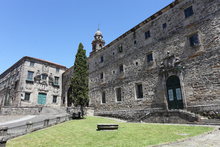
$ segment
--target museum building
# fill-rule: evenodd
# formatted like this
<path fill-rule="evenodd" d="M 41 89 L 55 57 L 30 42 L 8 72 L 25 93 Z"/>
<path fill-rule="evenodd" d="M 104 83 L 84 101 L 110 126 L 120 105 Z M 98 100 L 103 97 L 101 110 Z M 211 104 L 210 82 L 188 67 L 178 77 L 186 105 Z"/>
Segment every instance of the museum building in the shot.
<path fill-rule="evenodd" d="M 220 1 L 214 0 L 176 0 L 167 6 L 117 38 L 106 46 L 102 33 L 98 30 L 95 34 L 91 52 L 88 60 L 89 64 L 89 90 L 90 104 L 95 110 L 95 115 L 112 116 L 130 119 L 141 116 L 146 116 L 155 112 L 166 112 L 174 110 L 178 112 L 193 112 L 198 113 L 211 110 L 217 113 L 220 112 Z"/>
<path fill-rule="evenodd" d="M 39 59 L 25 56 L 4 72 L 0 76 L 0 106 L 6 107 L 9 106 L 16 107 L 43 106 L 60 107 L 65 100 L 61 100 L 62 86 L 62 75 L 67 68 L 65 66 L 59 65 L 54 63 Z"/>

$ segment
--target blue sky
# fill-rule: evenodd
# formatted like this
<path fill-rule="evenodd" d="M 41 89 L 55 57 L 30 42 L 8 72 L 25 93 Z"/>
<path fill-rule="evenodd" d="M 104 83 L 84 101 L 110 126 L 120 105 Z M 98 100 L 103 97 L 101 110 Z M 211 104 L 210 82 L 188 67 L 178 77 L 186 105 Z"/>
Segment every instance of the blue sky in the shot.
<path fill-rule="evenodd" d="M 81 41 L 87 51 L 87 56 L 92 51 L 91 43 L 99 24 L 107 45 L 109 43 L 148 17 L 169 4 L 175 0 L 107 0 L 39 0 L 0 0 L 0 74 L 24 56 L 30 56 L 50 61 L 69 67 L 73 65 L 78 46 Z"/>

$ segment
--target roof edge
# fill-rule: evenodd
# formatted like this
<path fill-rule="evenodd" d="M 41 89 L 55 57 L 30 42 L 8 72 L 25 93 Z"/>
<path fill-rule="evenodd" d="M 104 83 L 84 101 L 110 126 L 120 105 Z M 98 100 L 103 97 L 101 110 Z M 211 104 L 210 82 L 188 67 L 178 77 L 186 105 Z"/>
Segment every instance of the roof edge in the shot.
<path fill-rule="evenodd" d="M 4 77 L 4 76 L 15 68 L 17 67 L 15 66 L 20 66 L 21 63 L 27 60 L 32 60 L 41 62 L 46 63 L 51 65 L 56 66 L 65 70 L 67 70 L 67 67 L 62 65 L 57 64 L 55 63 L 40 59 L 28 56 L 25 56 L 23 57 L 15 63 L 13 65 L 7 69 L 1 74 L 0 75 L 0 79 Z"/>
<path fill-rule="evenodd" d="M 129 34 L 133 32 L 134 32 L 145 24 L 149 22 L 150 22 L 158 17 L 172 8 L 181 2 L 185 0 L 175 0 L 175 1 L 166 6 L 152 15 L 137 25 L 117 38 L 105 46 L 101 49 L 97 51 L 98 52 L 104 50 L 109 47 L 111 46 L 118 41 L 124 38 Z M 97 52 L 91 51 L 93 52 L 91 52 L 89 57 L 95 54 Z"/>

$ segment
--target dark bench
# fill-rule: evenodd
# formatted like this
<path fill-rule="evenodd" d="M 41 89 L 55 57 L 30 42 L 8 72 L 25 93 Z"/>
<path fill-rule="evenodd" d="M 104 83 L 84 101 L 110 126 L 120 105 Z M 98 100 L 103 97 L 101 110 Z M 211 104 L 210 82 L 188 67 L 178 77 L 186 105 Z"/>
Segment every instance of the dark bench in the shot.
<path fill-rule="evenodd" d="M 117 130 L 119 125 L 117 124 L 97 124 L 97 129 L 98 131 L 103 130 Z"/>
<path fill-rule="evenodd" d="M 72 119 L 80 119 L 81 117 L 81 112 L 75 113 L 76 112 L 72 113 Z"/>

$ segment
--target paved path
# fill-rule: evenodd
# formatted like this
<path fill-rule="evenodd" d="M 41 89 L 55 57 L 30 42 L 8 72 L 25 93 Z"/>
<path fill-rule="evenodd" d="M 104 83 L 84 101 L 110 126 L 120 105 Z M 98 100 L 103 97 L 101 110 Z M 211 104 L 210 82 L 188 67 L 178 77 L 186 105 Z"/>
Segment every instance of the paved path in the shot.
<path fill-rule="evenodd" d="M 3 123 L 1 124 L 0 122 L 0 127 L 3 126 L 9 127 L 9 128 L 17 126 L 25 125 L 27 122 L 28 121 L 37 122 L 42 121 L 46 119 L 52 119 L 57 117 L 60 116 L 60 117 L 65 116 L 68 114 L 66 113 L 62 113 L 58 114 L 43 114 L 39 115 L 25 116 L 15 119 L 12 121 L 6 121 Z M 11 117 L 13 116 L 9 116 L 7 117 Z"/>
<path fill-rule="evenodd" d="M 164 145 L 154 146 L 152 147 L 220 147 L 220 129 L 219 131 L 218 129 L 210 133 L 201 135 L 187 139 L 183 141 L 178 142 Z"/>
<path fill-rule="evenodd" d="M 28 115 L 26 116 L 0 116 L 1 122 L 0 121 L 0 126 L 6 125 L 19 122 L 24 121 L 31 119 L 35 117 L 34 115 Z"/>
<path fill-rule="evenodd" d="M 4 123 L 10 121 L 22 118 L 23 117 L 25 116 L 23 115 L 9 115 L 11 116 L 7 115 L 0 115 L 0 123 Z"/>

